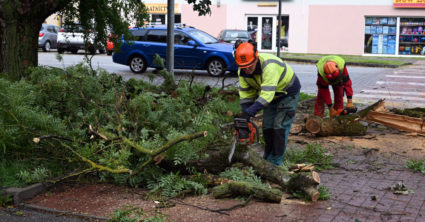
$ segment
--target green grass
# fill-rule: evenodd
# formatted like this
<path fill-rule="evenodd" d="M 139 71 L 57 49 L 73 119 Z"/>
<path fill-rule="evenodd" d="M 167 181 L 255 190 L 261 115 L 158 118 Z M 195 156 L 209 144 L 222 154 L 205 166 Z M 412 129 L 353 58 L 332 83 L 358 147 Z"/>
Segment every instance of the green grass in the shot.
<path fill-rule="evenodd" d="M 316 96 L 316 95 L 307 94 L 302 92 L 300 94 L 299 101 L 302 101 L 307 100 L 313 98 L 317 97 Z"/>
<path fill-rule="evenodd" d="M 284 163 L 287 168 L 293 164 L 307 163 L 305 164 L 314 164 L 317 170 L 329 169 L 333 168 L 332 165 L 333 160 L 332 155 L 328 153 L 326 149 L 319 144 L 313 143 L 305 145 L 305 148 L 290 147 L 287 150 L 284 157 Z"/>
<path fill-rule="evenodd" d="M 318 190 L 320 194 L 319 199 L 320 200 L 329 200 L 331 197 L 331 193 L 329 188 L 325 186 L 321 185 L 320 185 Z"/>
<path fill-rule="evenodd" d="M 425 57 L 398 57 L 368 56 L 346 55 L 338 55 L 345 59 L 346 62 L 355 63 L 375 64 L 378 65 L 392 65 L 399 66 L 408 64 L 416 60 L 420 60 L 425 59 Z M 287 59 L 299 59 L 316 60 L 316 61 L 321 58 L 325 54 L 313 54 L 293 53 L 282 53 L 281 56 L 284 60 Z"/>
<path fill-rule="evenodd" d="M 425 160 L 409 160 L 407 161 L 405 166 L 410 169 L 411 169 L 416 172 L 425 173 Z"/>

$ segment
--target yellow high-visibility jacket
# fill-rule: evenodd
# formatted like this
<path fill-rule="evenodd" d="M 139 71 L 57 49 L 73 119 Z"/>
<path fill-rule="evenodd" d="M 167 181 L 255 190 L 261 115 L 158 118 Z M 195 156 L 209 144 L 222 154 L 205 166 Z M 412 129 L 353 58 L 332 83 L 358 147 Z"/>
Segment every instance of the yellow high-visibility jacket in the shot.
<path fill-rule="evenodd" d="M 247 103 L 252 103 L 256 101 L 260 103 L 264 106 L 267 106 L 276 96 L 280 96 L 287 93 L 286 89 L 293 85 L 296 78 L 291 67 L 279 58 L 273 55 L 264 53 L 259 53 L 259 63 L 256 64 L 261 66 L 256 68 L 256 71 L 250 75 L 246 74 L 242 75 L 240 68 L 238 72 L 240 86 L 239 89 L 240 103 L 242 104 Z M 259 73 L 256 72 L 260 70 Z"/>

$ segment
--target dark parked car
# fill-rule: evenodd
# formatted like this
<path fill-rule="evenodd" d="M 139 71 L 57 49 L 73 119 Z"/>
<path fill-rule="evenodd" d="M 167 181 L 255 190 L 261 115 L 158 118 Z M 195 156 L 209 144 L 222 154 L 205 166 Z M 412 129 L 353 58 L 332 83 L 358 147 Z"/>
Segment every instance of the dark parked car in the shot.
<path fill-rule="evenodd" d="M 234 61 L 233 52 L 233 45 L 219 42 L 216 38 L 198 29 L 191 27 L 175 27 L 175 68 L 186 69 L 190 69 L 207 70 L 210 75 L 215 76 L 219 76 L 223 74 L 227 71 L 233 72 L 237 71 L 237 67 Z M 166 49 L 167 31 L 166 27 L 149 27 L 147 28 L 134 28 L 130 30 L 135 40 L 129 43 L 124 41 L 119 51 L 113 53 L 113 62 L 129 66 L 134 73 L 142 73 L 149 67 L 161 68 L 153 62 L 157 53 L 165 62 L 166 56 Z"/>
<path fill-rule="evenodd" d="M 246 42 L 251 39 L 251 36 L 248 31 L 244 30 L 236 30 L 224 29 L 226 30 L 222 30 L 218 36 L 218 40 L 222 42 L 233 43 L 235 43 L 238 39 L 243 41 Z"/>
<path fill-rule="evenodd" d="M 42 24 L 42 26 L 39 33 L 38 43 L 38 47 L 43 49 L 43 51 L 48 52 L 52 49 L 56 49 L 57 47 L 57 40 L 58 30 L 59 30 L 58 26 L 47 24 Z"/>

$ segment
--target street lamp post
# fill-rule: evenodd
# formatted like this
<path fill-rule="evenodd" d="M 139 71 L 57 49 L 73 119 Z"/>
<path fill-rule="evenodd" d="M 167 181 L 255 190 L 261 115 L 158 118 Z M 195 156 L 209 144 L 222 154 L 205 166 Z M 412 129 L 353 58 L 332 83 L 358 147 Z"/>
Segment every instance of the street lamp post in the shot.
<path fill-rule="evenodd" d="M 281 1 L 283 0 L 279 0 L 278 9 L 278 28 L 277 32 L 278 34 L 277 41 L 278 41 L 277 48 L 278 46 L 277 51 L 277 56 L 280 57 L 281 41 L 280 42 L 281 30 Z"/>
<path fill-rule="evenodd" d="M 168 0 L 167 11 L 167 47 L 166 64 L 167 70 L 173 77 L 174 79 L 174 25 L 175 21 L 174 16 L 174 0 Z"/>

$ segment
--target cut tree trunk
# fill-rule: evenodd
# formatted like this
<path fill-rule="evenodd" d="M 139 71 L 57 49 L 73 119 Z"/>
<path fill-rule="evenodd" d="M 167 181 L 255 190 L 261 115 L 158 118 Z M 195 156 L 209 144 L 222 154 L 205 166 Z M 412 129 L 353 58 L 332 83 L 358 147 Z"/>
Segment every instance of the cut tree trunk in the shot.
<path fill-rule="evenodd" d="M 233 158 L 232 163 L 240 162 L 245 166 L 250 166 L 254 169 L 255 173 L 263 179 L 278 185 L 284 190 L 290 189 L 291 192 L 296 191 L 304 192 L 311 200 L 315 201 L 318 192 L 312 192 L 313 189 L 317 191 L 315 187 L 320 183 L 320 178 L 317 172 L 301 172 L 293 173 L 284 171 L 280 168 L 262 158 L 257 151 L 260 145 L 256 144 L 249 145 L 237 144 Z M 207 153 L 204 158 L 190 164 L 196 167 L 199 172 L 208 172 L 216 174 L 223 171 L 232 165 L 228 161 L 228 155 L 231 148 L 226 146 Z M 296 184 L 301 185 L 298 187 L 289 184 Z"/>
<path fill-rule="evenodd" d="M 280 203 L 283 194 L 280 190 L 256 185 L 252 183 L 239 181 L 234 181 L 214 187 L 212 191 L 214 197 L 217 198 L 235 197 L 240 196 L 253 196 L 254 199 L 267 202 Z"/>
<path fill-rule="evenodd" d="M 396 114 L 389 112 L 385 105 L 385 101 L 380 101 L 366 116 L 366 120 L 376 122 L 384 125 L 389 127 L 404 131 L 425 134 L 425 118 L 419 118 Z M 416 108 L 416 110 L 420 111 L 420 108 Z"/>
<path fill-rule="evenodd" d="M 306 118 L 305 125 L 306 130 L 309 132 L 319 136 L 361 136 L 366 134 L 367 127 L 358 121 L 365 117 L 366 117 L 369 112 L 384 101 L 383 98 L 377 102 L 354 114 L 340 116 L 332 118 L 322 118 L 315 116 L 310 116 Z"/>
<path fill-rule="evenodd" d="M 367 116 L 367 120 L 379 123 L 389 127 L 404 131 L 425 134 L 425 119 L 418 118 L 405 116 L 391 113 L 387 113 L 372 111 L 371 110 Z"/>
<path fill-rule="evenodd" d="M 349 118 L 345 118 L 345 116 L 338 117 L 332 118 L 321 118 L 317 116 L 309 116 L 306 121 L 305 125 L 307 131 L 314 134 L 318 136 L 360 136 L 366 134 L 367 127 L 358 121 L 358 119 Z"/>

